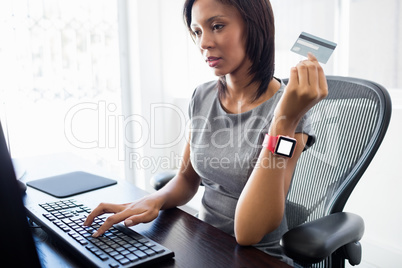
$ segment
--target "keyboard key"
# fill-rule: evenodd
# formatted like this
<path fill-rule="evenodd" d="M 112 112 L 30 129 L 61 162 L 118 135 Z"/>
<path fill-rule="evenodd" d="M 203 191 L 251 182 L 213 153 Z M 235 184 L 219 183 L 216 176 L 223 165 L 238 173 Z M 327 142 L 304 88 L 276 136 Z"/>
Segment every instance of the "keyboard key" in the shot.
<path fill-rule="evenodd" d="M 79 216 L 74 216 L 70 218 L 72 221 L 76 222 L 80 222 L 85 220 L 84 216 L 83 218 L 82 215 L 77 215 Z"/>
<path fill-rule="evenodd" d="M 61 220 L 63 223 L 68 225 L 72 223 L 72 221 L 71 220 L 67 218 L 68 219 L 63 219 Z"/>
<path fill-rule="evenodd" d="M 121 246 L 127 249 L 129 249 L 133 247 L 133 245 L 127 242 L 125 242 L 121 244 Z"/>
<path fill-rule="evenodd" d="M 124 258 L 124 256 L 120 254 L 116 254 L 118 255 L 113 256 L 113 258 L 119 261 L 119 260 Z"/>
<path fill-rule="evenodd" d="M 137 248 L 141 247 L 143 244 L 139 243 L 134 243 L 133 246 Z"/>
<path fill-rule="evenodd" d="M 126 255 L 126 259 L 127 258 L 132 262 L 138 261 L 139 259 L 137 256 L 131 253 L 131 254 Z"/>
<path fill-rule="evenodd" d="M 155 245 L 155 244 L 151 242 L 148 242 L 144 244 L 145 246 L 150 247 L 154 247 Z"/>
<path fill-rule="evenodd" d="M 87 248 L 90 252 L 91 251 L 97 248 L 93 246 L 86 246 L 86 250 Z"/>
<path fill-rule="evenodd" d="M 108 250 L 106 249 L 110 249 L 110 247 L 108 245 L 104 244 L 100 246 L 100 250 L 101 249 L 104 251 Z"/>
<path fill-rule="evenodd" d="M 132 252 L 141 259 L 143 259 L 147 257 L 147 255 L 143 252 L 139 250 Z"/>
<path fill-rule="evenodd" d="M 139 250 L 144 251 L 148 249 L 148 247 L 144 246 L 140 246 L 142 247 L 138 248 Z"/>
<path fill-rule="evenodd" d="M 145 253 L 149 256 L 157 255 L 156 254 L 156 252 L 151 249 L 146 249 L 148 250 L 144 250 L 144 254 Z"/>
<path fill-rule="evenodd" d="M 152 250 L 153 250 L 157 253 L 159 254 L 164 252 L 166 250 L 161 247 L 157 245 L 153 247 L 152 246 Z"/>
<path fill-rule="evenodd" d="M 107 260 L 110 258 L 105 254 L 104 253 L 97 256 L 103 261 Z"/>
<path fill-rule="evenodd" d="M 143 244 L 149 242 L 149 240 L 145 238 L 142 238 L 138 240 L 138 242 L 143 243 Z"/>
<path fill-rule="evenodd" d="M 115 249 L 117 250 L 115 251 L 123 252 L 121 251 L 127 250 L 123 247 L 119 247 Z"/>
<path fill-rule="evenodd" d="M 103 250 L 110 255 L 110 254 L 115 253 L 117 254 L 117 252 L 116 252 L 111 248 L 109 247 Z"/>
<path fill-rule="evenodd" d="M 82 245 L 87 245 L 88 243 L 86 240 L 82 239 L 77 239 L 78 242 Z"/>
<path fill-rule="evenodd" d="M 118 261 L 123 265 L 125 265 L 129 263 L 131 261 L 129 259 L 125 258 L 121 259 Z"/>

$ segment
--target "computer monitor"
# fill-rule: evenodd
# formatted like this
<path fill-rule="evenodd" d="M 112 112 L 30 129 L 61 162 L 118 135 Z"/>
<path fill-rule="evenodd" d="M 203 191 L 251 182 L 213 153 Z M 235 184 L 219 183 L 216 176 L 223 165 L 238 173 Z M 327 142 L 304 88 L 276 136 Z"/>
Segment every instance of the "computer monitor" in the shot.
<path fill-rule="evenodd" d="M 0 211 L 1 215 L 0 226 L 0 255 L 2 263 L 15 267 L 41 267 L 36 248 L 31 231 L 29 227 L 20 189 L 18 186 L 16 177 L 11 158 L 7 146 L 4 133 L 0 121 Z"/>

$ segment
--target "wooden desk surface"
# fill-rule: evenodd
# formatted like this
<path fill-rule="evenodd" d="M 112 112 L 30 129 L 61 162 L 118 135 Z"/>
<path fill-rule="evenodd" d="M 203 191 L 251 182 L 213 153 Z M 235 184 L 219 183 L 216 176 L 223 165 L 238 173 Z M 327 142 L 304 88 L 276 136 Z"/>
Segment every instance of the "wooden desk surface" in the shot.
<path fill-rule="evenodd" d="M 253 247 L 241 247 L 236 243 L 235 238 L 183 211 L 177 208 L 161 211 L 157 219 L 150 223 L 137 225 L 131 228 L 165 246 L 175 252 L 175 256 L 173 259 L 159 263 L 157 267 L 209 268 L 214 267 L 291 267 L 271 256 Z M 86 200 L 92 207 L 100 202 L 109 202 L 120 203 L 132 201 L 146 194 L 144 191 L 125 181 L 119 181 L 117 185 L 75 196 L 74 198 L 80 200 Z M 53 268 L 55 264 L 59 267 L 80 267 L 80 264 L 75 261 L 73 256 L 69 256 L 56 246 L 43 234 L 38 233 L 35 238 L 39 243 L 40 256 L 44 261 L 45 266 Z M 24 202 L 50 202 L 58 199 L 28 187 L 27 194 Z"/>

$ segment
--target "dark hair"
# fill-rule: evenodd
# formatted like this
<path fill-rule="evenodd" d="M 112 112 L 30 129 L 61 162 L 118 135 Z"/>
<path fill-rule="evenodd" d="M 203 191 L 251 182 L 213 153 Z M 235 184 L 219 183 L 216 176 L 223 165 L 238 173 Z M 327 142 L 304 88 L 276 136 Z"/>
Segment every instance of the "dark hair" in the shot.
<path fill-rule="evenodd" d="M 250 84 L 255 83 L 259 84 L 254 100 L 256 100 L 267 91 L 269 82 L 273 79 L 275 63 L 275 32 L 273 11 L 269 0 L 215 0 L 224 4 L 231 5 L 237 8 L 245 22 L 246 26 L 246 54 L 252 62 L 252 65 L 249 70 L 249 74 L 253 77 Z M 196 0 L 186 0 L 183 9 L 183 14 L 185 23 L 193 38 L 195 37 L 191 29 L 191 22 L 192 20 L 191 13 L 193 5 Z M 218 87 L 220 96 L 225 96 L 226 90 L 226 80 L 224 76 L 219 77 Z"/>

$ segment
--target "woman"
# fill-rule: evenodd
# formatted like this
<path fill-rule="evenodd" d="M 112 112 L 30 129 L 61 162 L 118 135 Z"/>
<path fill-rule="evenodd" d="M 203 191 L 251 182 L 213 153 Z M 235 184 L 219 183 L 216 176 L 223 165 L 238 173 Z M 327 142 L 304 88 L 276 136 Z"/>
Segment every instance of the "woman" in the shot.
<path fill-rule="evenodd" d="M 184 149 L 183 162 L 177 175 L 161 190 L 132 203 L 126 204 L 100 204 L 88 217 L 84 225 L 90 225 L 95 217 L 104 213 L 113 213 L 93 236 L 101 235 L 114 224 L 123 221 L 128 226 L 151 221 L 157 217 L 160 210 L 166 209 L 185 204 L 193 197 L 202 181 L 205 186 L 205 192 L 199 217 L 203 220 L 234 236 L 240 245 L 253 245 L 291 264 L 291 260 L 282 254 L 279 244 L 280 237 L 288 229 L 284 215 L 286 197 L 297 161 L 303 150 L 312 145 L 315 139 L 313 131 L 310 126 L 307 111 L 327 95 L 327 83 L 322 69 L 313 55 L 291 68 L 289 82 L 286 88 L 282 82 L 274 77 L 274 21 L 270 3 L 266 0 L 241 1 L 233 0 L 186 0 L 184 7 L 185 22 L 195 43 L 209 66 L 220 80 L 203 84 L 195 90 L 189 107 L 191 121 L 190 138 Z M 293 157 L 281 155 L 272 148 L 279 143 L 277 135 L 289 136 L 286 150 L 294 146 Z"/>

